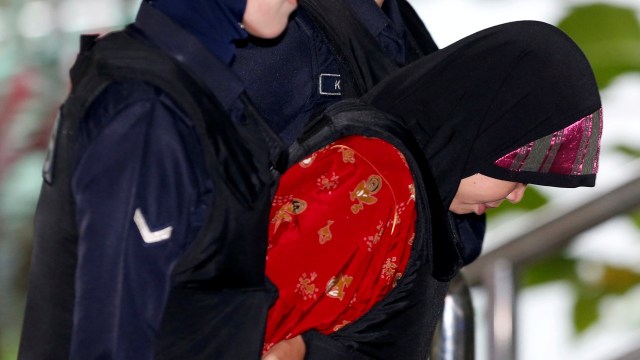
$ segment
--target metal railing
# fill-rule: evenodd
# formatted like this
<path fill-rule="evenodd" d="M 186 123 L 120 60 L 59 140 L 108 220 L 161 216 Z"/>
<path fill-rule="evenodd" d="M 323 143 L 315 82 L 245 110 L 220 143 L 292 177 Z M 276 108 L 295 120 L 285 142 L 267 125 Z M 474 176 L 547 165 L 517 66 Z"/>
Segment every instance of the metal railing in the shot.
<path fill-rule="evenodd" d="M 462 271 L 470 286 L 480 285 L 486 289 L 488 294 L 487 320 L 488 324 L 489 360 L 516 360 L 516 300 L 518 292 L 517 275 L 520 268 L 525 265 L 557 253 L 572 241 L 574 237 L 614 217 L 640 209 L 640 160 L 636 162 L 627 168 L 631 175 L 630 180 L 582 205 L 559 213 L 546 213 L 531 218 L 529 223 L 535 225 L 496 248 L 483 255 Z M 473 339 L 473 310 L 466 310 L 467 305 L 460 306 L 461 300 L 446 302 L 442 323 L 442 329 L 437 332 L 434 342 L 433 360 L 468 360 L 473 359 L 472 345 L 456 345 L 463 340 Z M 453 282 L 448 297 L 468 296 L 468 290 L 459 290 L 459 283 Z M 640 359 L 640 348 L 639 348 L 616 360 Z M 471 311 L 465 315 L 456 313 L 454 324 L 446 320 L 450 312 Z M 462 334 L 458 331 L 469 332 Z"/>
<path fill-rule="evenodd" d="M 441 320 L 436 330 L 432 347 L 431 356 L 431 360 L 474 360 L 475 349 L 474 312 L 468 285 L 462 274 L 458 274 L 450 283 L 448 292 L 445 298 L 445 303 Z"/>
<path fill-rule="evenodd" d="M 629 352 L 624 355 L 620 357 L 615 358 L 615 360 L 636 360 L 640 359 L 640 348 L 638 348 L 634 350 L 630 352 Z"/>

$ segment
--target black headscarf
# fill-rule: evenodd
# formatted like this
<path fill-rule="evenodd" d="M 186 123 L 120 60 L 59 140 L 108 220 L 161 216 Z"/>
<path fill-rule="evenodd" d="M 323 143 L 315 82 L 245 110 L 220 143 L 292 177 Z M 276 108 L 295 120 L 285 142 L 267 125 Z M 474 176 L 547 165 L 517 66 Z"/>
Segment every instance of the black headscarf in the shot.
<path fill-rule="evenodd" d="M 430 164 L 443 204 L 447 209 L 456 192 L 461 179 L 476 173 L 510 181 L 563 187 L 594 186 L 601 129 L 600 112 L 601 104 L 598 89 L 590 66 L 583 53 L 569 37 L 552 25 L 531 21 L 522 21 L 492 27 L 465 38 L 396 72 L 375 87 L 363 97 L 363 101 L 402 119 L 415 135 Z M 578 167 L 573 173 L 557 173 L 529 166 L 505 168 L 496 165 L 497 160 L 522 147 L 531 150 L 534 140 L 537 144 L 538 158 L 551 151 L 546 148 L 540 150 L 540 143 L 546 138 L 552 145 L 563 139 L 548 136 L 577 122 L 586 117 L 588 129 L 577 137 L 588 138 L 568 145 L 585 147 L 581 152 L 589 152 L 587 162 L 591 161 L 591 165 Z"/>

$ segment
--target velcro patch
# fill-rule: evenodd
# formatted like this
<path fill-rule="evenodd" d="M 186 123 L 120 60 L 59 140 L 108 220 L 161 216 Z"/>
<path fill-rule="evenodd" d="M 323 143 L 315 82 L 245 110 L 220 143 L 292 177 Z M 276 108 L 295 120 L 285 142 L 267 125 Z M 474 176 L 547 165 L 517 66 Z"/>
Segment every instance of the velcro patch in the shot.
<path fill-rule="evenodd" d="M 321 95 L 336 96 L 341 96 L 341 78 L 340 74 L 320 74 L 319 79 L 319 91 Z"/>

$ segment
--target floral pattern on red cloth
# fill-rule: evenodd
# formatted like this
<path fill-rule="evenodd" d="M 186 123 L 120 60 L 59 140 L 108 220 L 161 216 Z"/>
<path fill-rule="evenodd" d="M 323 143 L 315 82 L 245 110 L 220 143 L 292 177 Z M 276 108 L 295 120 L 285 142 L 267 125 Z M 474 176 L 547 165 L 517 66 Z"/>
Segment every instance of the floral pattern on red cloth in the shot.
<path fill-rule="evenodd" d="M 280 295 L 268 314 L 264 351 L 280 341 L 293 337 L 311 329 L 327 334 L 336 331 L 361 317 L 392 290 L 406 267 L 415 235 L 415 189 L 412 176 L 405 158 L 394 146 L 380 139 L 357 136 L 350 136 L 335 142 L 316 152 L 291 168 L 283 175 L 272 205 L 266 274 L 278 289 Z"/>

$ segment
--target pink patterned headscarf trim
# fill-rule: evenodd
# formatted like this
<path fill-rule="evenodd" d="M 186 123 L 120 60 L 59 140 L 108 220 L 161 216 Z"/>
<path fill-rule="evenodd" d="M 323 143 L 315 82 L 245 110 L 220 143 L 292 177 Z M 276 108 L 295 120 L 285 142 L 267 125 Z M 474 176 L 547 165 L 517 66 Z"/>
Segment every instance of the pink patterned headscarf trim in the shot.
<path fill-rule="evenodd" d="M 581 119 L 569 126 L 537 140 L 507 154 L 496 161 L 495 165 L 516 172 L 524 171 L 568 175 L 585 175 L 597 173 L 602 129 L 602 108 L 592 114 Z"/>

